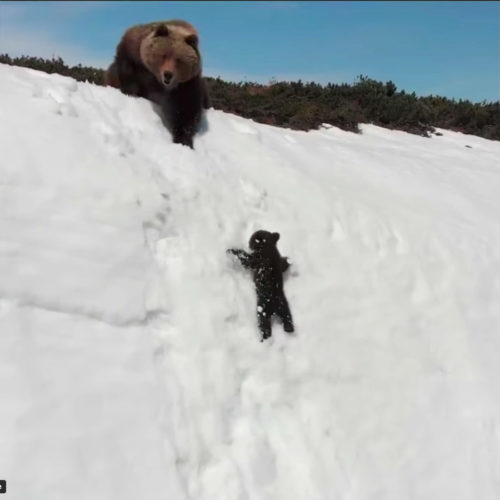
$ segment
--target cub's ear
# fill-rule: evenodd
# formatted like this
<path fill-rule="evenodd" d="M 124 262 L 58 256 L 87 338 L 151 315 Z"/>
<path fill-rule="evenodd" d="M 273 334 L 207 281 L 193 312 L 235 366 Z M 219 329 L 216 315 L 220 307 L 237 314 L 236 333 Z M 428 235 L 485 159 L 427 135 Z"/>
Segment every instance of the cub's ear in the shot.
<path fill-rule="evenodd" d="M 272 235 L 274 239 L 275 243 L 276 242 L 279 240 L 280 236 L 280 234 L 276 232 L 274 233 L 272 233 Z"/>

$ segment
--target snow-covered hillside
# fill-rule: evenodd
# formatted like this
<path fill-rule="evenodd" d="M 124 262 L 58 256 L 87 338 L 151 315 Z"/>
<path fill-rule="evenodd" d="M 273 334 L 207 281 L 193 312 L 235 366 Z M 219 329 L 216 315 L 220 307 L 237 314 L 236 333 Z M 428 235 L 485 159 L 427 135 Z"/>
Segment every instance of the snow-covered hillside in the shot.
<path fill-rule="evenodd" d="M 430 139 L 364 124 L 360 136 L 332 128 L 307 133 L 275 128 L 210 109 L 194 151 L 173 143 L 148 101 L 126 97 L 117 91 L 27 69 L 0 65 L 0 479 L 7 479 L 8 500 L 498 500 L 500 490 L 500 143 L 447 131 Z M 278 249 L 294 263 L 284 285 L 298 331 L 290 337 L 275 323 L 272 341 L 260 343 L 255 314 L 255 296 L 250 276 L 225 253 L 226 247 L 246 247 L 251 232 L 260 228 L 282 233 Z"/>

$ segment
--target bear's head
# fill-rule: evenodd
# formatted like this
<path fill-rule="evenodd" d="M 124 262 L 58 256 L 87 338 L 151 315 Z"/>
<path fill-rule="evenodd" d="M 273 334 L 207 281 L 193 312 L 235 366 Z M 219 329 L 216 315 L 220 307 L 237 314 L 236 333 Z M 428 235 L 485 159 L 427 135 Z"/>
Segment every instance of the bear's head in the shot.
<path fill-rule="evenodd" d="M 276 244 L 280 237 L 278 232 L 273 233 L 263 230 L 259 230 L 252 234 L 249 241 L 249 246 L 252 251 L 262 251 L 271 248 L 275 247 Z"/>
<path fill-rule="evenodd" d="M 146 67 L 168 91 L 173 89 L 180 83 L 186 82 L 201 74 L 201 59 L 198 47 L 198 35 L 196 29 L 187 22 L 179 20 L 152 23 L 151 31 L 142 41 L 140 45 L 140 59 Z"/>

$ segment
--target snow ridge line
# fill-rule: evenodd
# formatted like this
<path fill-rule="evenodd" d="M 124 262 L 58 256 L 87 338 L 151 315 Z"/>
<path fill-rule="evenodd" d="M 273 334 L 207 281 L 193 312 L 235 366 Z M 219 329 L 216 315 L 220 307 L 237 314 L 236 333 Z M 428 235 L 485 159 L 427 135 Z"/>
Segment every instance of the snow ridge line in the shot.
<path fill-rule="evenodd" d="M 111 326 L 116 326 L 125 328 L 141 326 L 147 326 L 155 322 L 160 318 L 165 315 L 165 311 L 161 310 L 148 310 L 142 319 L 126 319 L 104 314 L 98 311 L 94 311 L 89 309 L 64 306 L 48 301 L 43 301 L 40 297 L 34 298 L 30 298 L 25 295 L 21 297 L 13 298 L 10 296 L 0 295 L 0 300 L 12 307 L 25 308 L 32 308 L 53 313 L 69 316 L 73 316 L 91 320 L 107 324 Z"/>

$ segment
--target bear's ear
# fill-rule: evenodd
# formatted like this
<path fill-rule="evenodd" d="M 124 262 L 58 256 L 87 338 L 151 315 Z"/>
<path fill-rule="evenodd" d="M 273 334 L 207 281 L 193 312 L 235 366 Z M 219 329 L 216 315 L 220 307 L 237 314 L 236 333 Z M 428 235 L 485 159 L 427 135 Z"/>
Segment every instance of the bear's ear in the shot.
<path fill-rule="evenodd" d="M 280 238 L 280 234 L 276 232 L 277 233 L 273 233 L 274 240 L 276 243 L 279 239 Z"/>
<path fill-rule="evenodd" d="M 168 37 L 169 33 L 168 27 L 162 24 L 163 25 L 158 26 L 155 31 L 155 36 L 162 37 Z"/>
<path fill-rule="evenodd" d="M 198 43 L 198 38 L 196 35 L 192 34 L 193 35 L 190 35 L 185 38 L 185 42 L 189 45 L 194 48 L 197 47 Z"/>

